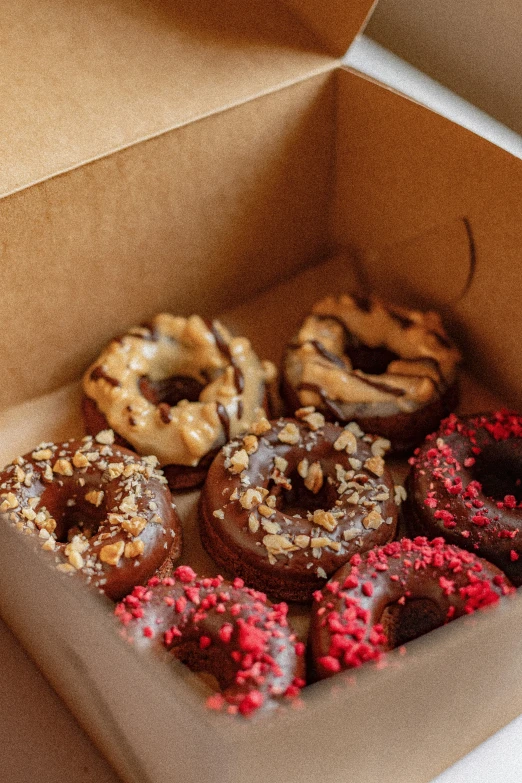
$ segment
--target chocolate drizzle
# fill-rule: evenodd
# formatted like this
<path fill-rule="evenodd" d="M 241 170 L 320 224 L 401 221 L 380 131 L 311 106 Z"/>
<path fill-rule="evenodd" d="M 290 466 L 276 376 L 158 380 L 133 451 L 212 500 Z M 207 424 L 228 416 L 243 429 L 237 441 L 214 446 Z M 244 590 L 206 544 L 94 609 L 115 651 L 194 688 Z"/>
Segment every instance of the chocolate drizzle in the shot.
<path fill-rule="evenodd" d="M 230 418 L 226 409 L 222 404 L 218 402 L 217 405 L 217 413 L 224 431 L 227 443 L 230 439 Z"/>
<path fill-rule="evenodd" d="M 323 389 L 315 384 L 305 382 L 300 384 L 298 388 L 299 391 L 304 390 L 311 391 L 319 395 L 326 409 L 337 419 L 342 421 L 345 418 L 341 407 L 337 405 L 335 401 L 331 400 Z"/>
<path fill-rule="evenodd" d="M 102 366 L 99 365 L 91 371 L 90 376 L 91 380 L 94 381 L 101 379 L 103 379 L 113 387 L 119 387 L 121 386 L 120 382 L 116 379 L 112 377 L 107 374 Z"/>
<path fill-rule="evenodd" d="M 234 376 L 234 384 L 237 390 L 238 394 L 242 394 L 244 390 L 244 376 L 242 370 L 237 364 L 231 353 L 228 343 L 224 339 L 216 327 L 214 322 L 206 320 L 205 323 L 207 327 L 214 337 L 218 350 L 222 353 L 233 368 Z"/>

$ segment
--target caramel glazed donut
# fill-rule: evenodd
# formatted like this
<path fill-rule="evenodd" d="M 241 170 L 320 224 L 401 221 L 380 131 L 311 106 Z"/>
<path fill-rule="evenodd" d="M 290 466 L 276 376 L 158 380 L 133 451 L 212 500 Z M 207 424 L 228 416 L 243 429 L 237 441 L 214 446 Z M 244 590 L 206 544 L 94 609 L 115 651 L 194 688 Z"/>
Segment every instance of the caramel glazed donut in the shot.
<path fill-rule="evenodd" d="M 186 318 L 159 313 L 149 325 L 132 329 L 122 337 L 113 339 L 85 374 L 83 381 L 84 397 L 83 408 L 87 431 L 93 434 L 110 426 L 119 437 L 119 442 L 143 454 L 155 454 L 162 465 L 171 489 L 190 488 L 202 482 L 212 458 L 219 447 L 247 430 L 265 405 L 265 383 L 275 379 L 275 367 L 269 362 L 260 362 L 246 337 L 232 337 L 222 325 L 215 321 L 208 325 L 197 315 Z"/>
<path fill-rule="evenodd" d="M 261 708 L 270 708 L 284 700 L 295 698 L 304 684 L 304 644 L 298 640 L 287 622 L 287 604 L 271 605 L 264 594 L 245 587 L 241 579 L 226 583 L 222 577 L 198 578 L 189 566 L 179 566 L 171 577 L 150 579 L 147 587 L 137 587 L 116 608 L 116 615 L 124 626 L 120 635 L 140 650 L 151 650 L 159 654 L 167 650 L 195 671 L 203 671 L 214 675 L 222 691 L 206 700 L 209 707 L 246 716 Z"/>
<path fill-rule="evenodd" d="M 6 520 L 21 531 L 36 539 L 61 572 L 76 574 L 114 600 L 121 598 L 137 583 L 145 581 L 169 557 L 175 560 L 181 555 L 182 536 L 180 523 L 163 474 L 157 468 L 156 457 L 139 457 L 126 449 L 113 445 L 113 432 L 109 430 L 98 433 L 95 441 L 90 437 L 58 444 L 42 443 L 32 452 L 16 459 L 0 473 L 0 511 Z"/>
<path fill-rule="evenodd" d="M 409 477 L 408 526 L 411 532 L 430 536 L 441 535 L 449 541 L 477 553 L 502 569 L 516 586 L 522 585 L 522 415 L 500 411 L 492 414 L 461 417 L 451 416 L 442 422 L 438 431 L 429 436 L 411 459 L 412 469 Z"/>
<path fill-rule="evenodd" d="M 514 589 L 503 573 L 490 563 L 439 538 L 429 541 L 423 537 L 403 539 L 374 549 L 362 556 L 357 555 L 337 572 L 323 590 L 315 593 L 309 638 L 309 649 L 313 679 L 324 679 L 340 671 L 357 667 L 368 661 L 379 661 L 385 652 L 464 615 L 497 603 L 500 596 L 512 593 Z"/>
<path fill-rule="evenodd" d="M 235 440 L 222 449 L 211 465 L 200 500 L 200 530 L 203 547 L 222 569 L 242 577 L 246 583 L 279 599 L 294 601 L 310 601 L 315 590 L 356 552 L 361 552 L 392 539 L 395 533 L 402 487 L 394 489 L 393 481 L 382 457 L 390 442 L 375 436 L 366 436 L 354 422 L 344 428 L 332 423 L 326 423 L 323 415 L 312 408 L 304 408 L 295 413 L 302 421 L 281 419 L 271 423 L 262 419 L 242 441 Z"/>
<path fill-rule="evenodd" d="M 461 353 L 450 342 L 436 313 L 415 311 L 384 304 L 376 298 L 363 299 L 344 295 L 337 299 L 329 297 L 317 303 L 302 325 L 293 343 L 288 347 L 284 361 L 282 390 L 291 410 L 303 405 L 314 405 L 330 419 L 344 422 L 355 420 L 365 432 L 377 433 L 390 440 L 394 452 L 409 451 L 455 407 L 457 400 L 456 375 Z"/>

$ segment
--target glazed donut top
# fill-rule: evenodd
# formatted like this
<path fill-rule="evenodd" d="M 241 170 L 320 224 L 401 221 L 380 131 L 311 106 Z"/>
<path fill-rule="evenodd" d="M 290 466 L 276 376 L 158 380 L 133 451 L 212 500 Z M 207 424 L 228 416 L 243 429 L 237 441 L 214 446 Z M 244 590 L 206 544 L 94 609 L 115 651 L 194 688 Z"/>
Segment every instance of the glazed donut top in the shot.
<path fill-rule="evenodd" d="M 172 464 L 196 466 L 204 455 L 247 429 L 263 405 L 266 381 L 274 378 L 275 368 L 269 363 L 262 363 L 252 349 L 249 341 L 242 337 L 233 337 L 215 320 L 208 326 L 197 314 L 187 318 L 159 313 L 148 326 L 134 328 L 122 337 L 112 340 L 83 377 L 84 394 L 94 400 L 112 428 L 140 453 L 156 455 L 162 465 Z"/>
<path fill-rule="evenodd" d="M 386 305 L 375 297 L 362 300 L 348 294 L 338 298 L 328 297 L 317 303 L 302 325 L 295 341 L 288 349 L 285 361 L 285 372 L 292 386 L 297 389 L 303 405 L 320 405 L 320 396 L 326 394 L 331 403 L 341 402 L 344 418 L 363 414 L 366 406 L 371 406 L 373 416 L 390 416 L 400 412 L 411 412 L 439 397 L 455 382 L 460 353 L 450 341 L 436 312 L 422 312 Z"/>
<path fill-rule="evenodd" d="M 443 535 L 454 543 L 478 552 L 503 570 L 516 585 L 522 584 L 522 415 L 504 410 L 489 414 L 460 417 L 453 415 L 442 421 L 438 431 L 430 435 L 410 460 L 412 470 L 409 480 L 413 516 L 422 534 Z"/>
<path fill-rule="evenodd" d="M 315 592 L 310 637 L 315 676 L 321 679 L 342 670 L 357 667 L 368 661 L 380 661 L 384 652 L 459 617 L 498 602 L 499 597 L 513 592 L 513 588 L 503 573 L 490 563 L 439 538 L 430 541 L 423 536 L 412 540 L 405 538 L 374 549 L 363 555 L 356 555 L 338 571 L 322 591 Z M 401 611 L 391 614 L 392 622 L 386 616 L 392 607 Z M 401 630 L 401 612 L 407 618 Z M 393 639 L 399 626 L 399 638 Z"/>
<path fill-rule="evenodd" d="M 98 433 L 96 437 L 56 444 L 42 443 L 30 453 L 17 458 L 0 473 L 0 511 L 10 523 L 23 533 L 35 538 L 61 572 L 77 575 L 115 600 L 126 594 L 134 584 L 150 577 L 170 553 L 176 558 L 181 552 L 181 528 L 163 473 L 157 469 L 156 457 L 140 457 L 124 448 L 113 445 L 114 434 L 109 430 Z"/>
<path fill-rule="evenodd" d="M 304 683 L 304 644 L 298 640 L 288 623 L 286 603 L 272 605 L 262 593 L 246 587 L 240 578 L 228 583 L 221 576 L 200 579 L 191 568 L 185 565 L 177 568 L 172 577 L 150 579 L 146 587 L 137 587 L 116 608 L 116 615 L 124 626 L 121 635 L 138 649 L 151 649 L 160 653 L 166 649 L 195 671 L 204 671 L 215 675 L 222 692 L 207 699 L 207 705 L 214 709 L 249 715 L 260 708 L 274 706 L 279 699 L 296 697 Z"/>

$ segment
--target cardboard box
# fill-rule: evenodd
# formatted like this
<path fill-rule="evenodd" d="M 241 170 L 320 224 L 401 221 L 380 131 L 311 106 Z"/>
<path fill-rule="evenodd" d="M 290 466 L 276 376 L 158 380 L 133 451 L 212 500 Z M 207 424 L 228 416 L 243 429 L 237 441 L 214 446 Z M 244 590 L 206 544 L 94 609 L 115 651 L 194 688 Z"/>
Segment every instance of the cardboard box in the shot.
<path fill-rule="evenodd" d="M 4 99 L 0 216 L 3 263 L 0 270 L 4 326 L 0 343 L 4 381 L 0 389 L 0 441 L 4 461 L 44 440 L 76 434 L 79 430 L 77 377 L 108 338 L 160 310 L 217 315 L 249 334 L 262 355 L 275 357 L 303 311 L 319 294 L 366 283 L 396 299 L 439 307 L 458 336 L 476 380 L 466 385 L 465 404 L 472 410 L 496 404 L 481 383 L 508 404 L 521 405 L 518 302 L 522 285 L 517 267 L 521 240 L 522 166 L 515 158 L 392 91 L 339 66 L 338 60 L 370 10 L 369 1 L 315 3 L 311 0 L 197 2 L 98 0 L 86 5 L 74 0 L 24 0 L 1 12 L 7 43 L 0 48 L 1 72 L 13 74 Z M 126 781 L 233 783 L 317 778 L 325 782 L 427 781 L 522 710 L 521 600 L 519 595 L 491 613 L 457 622 L 411 644 L 407 656 L 390 655 L 390 666 L 382 671 L 370 669 L 307 688 L 303 708 L 239 723 L 208 712 L 202 702 L 206 687 L 180 664 L 170 668 L 137 657 L 116 635 L 105 605 L 71 580 L 62 579 L 33 553 L 29 541 L 5 526 L 0 527 L 0 611 L 86 729 Z M 194 494 L 180 501 L 189 519 Z"/>

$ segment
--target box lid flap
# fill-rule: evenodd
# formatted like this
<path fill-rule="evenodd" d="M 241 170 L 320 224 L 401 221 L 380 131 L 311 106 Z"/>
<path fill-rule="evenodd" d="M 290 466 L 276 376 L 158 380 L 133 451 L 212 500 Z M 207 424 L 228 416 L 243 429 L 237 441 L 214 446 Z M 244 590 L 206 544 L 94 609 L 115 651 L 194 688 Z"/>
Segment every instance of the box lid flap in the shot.
<path fill-rule="evenodd" d="M 34 0 L 18 0 L 0 7 L 0 83 L 2 87 L 2 128 L 0 134 L 0 197 L 119 149 L 330 68 L 336 62 L 322 41 L 311 3 L 291 2 L 292 8 L 277 0 L 169 0 Z M 357 0 L 357 5 L 369 6 L 369 0 Z M 342 3 L 333 0 L 332 7 L 339 5 L 339 16 Z"/>
<path fill-rule="evenodd" d="M 319 2 L 315 0 L 283 0 L 289 5 L 328 48 L 332 55 L 339 57 L 344 55 L 357 34 L 363 30 L 378 0 L 352 0 L 348 3 L 344 0 L 323 0 Z"/>

